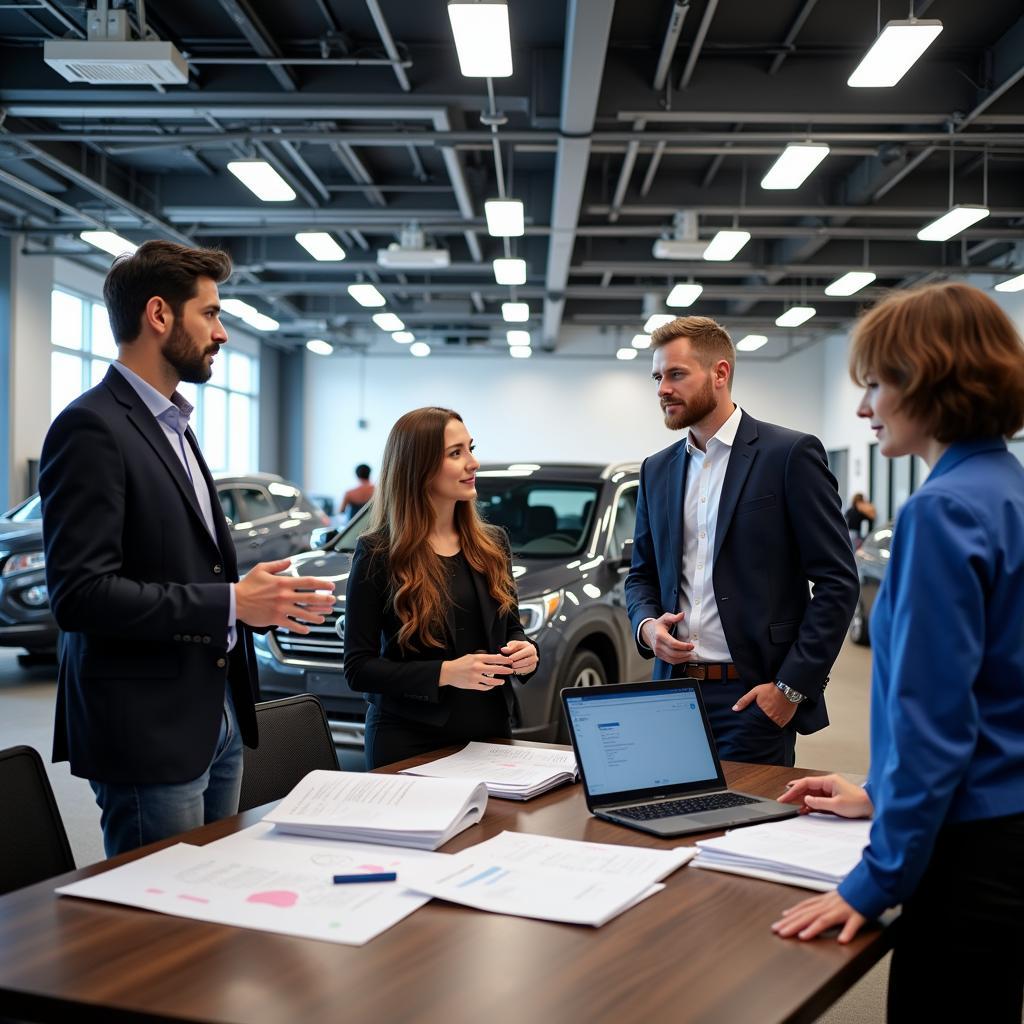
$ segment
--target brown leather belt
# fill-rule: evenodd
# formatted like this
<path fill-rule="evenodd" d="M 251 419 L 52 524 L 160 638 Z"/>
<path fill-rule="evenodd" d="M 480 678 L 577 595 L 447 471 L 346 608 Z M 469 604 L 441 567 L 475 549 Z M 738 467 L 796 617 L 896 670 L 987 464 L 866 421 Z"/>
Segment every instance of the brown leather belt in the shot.
<path fill-rule="evenodd" d="M 698 663 L 690 662 L 682 665 L 682 677 L 703 680 L 721 681 L 725 679 L 732 680 L 740 680 L 740 675 L 735 665 L 731 663 Z"/>

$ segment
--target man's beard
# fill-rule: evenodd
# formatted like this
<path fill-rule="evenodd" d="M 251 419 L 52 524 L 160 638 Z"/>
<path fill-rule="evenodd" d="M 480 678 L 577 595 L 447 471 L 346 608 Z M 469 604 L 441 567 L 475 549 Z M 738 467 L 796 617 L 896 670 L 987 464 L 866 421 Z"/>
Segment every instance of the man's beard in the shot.
<path fill-rule="evenodd" d="M 205 383 L 212 377 L 212 366 L 208 366 L 205 358 L 207 354 L 216 354 L 220 346 L 214 345 L 203 351 L 186 330 L 179 320 L 175 320 L 171 333 L 164 345 L 162 351 L 163 357 L 174 369 L 182 382 L 197 384 Z"/>
<path fill-rule="evenodd" d="M 700 421 L 714 411 L 716 407 L 712 380 L 709 374 L 704 388 L 691 400 L 682 406 L 681 410 L 670 413 L 663 409 L 665 426 L 672 430 L 679 430 L 690 426 Z"/>

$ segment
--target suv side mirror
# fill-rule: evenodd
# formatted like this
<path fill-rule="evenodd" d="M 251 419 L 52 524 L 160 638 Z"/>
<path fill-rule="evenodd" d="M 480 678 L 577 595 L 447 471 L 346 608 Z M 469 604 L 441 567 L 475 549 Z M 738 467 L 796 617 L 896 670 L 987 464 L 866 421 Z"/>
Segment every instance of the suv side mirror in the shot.
<path fill-rule="evenodd" d="M 314 550 L 323 548 L 337 537 L 339 532 L 337 529 L 321 527 L 313 530 L 310 535 L 310 548 Z"/>
<path fill-rule="evenodd" d="M 632 563 L 633 543 L 633 539 L 628 539 L 623 542 L 617 558 L 612 561 L 611 567 L 617 569 L 623 568 L 628 569 Z"/>

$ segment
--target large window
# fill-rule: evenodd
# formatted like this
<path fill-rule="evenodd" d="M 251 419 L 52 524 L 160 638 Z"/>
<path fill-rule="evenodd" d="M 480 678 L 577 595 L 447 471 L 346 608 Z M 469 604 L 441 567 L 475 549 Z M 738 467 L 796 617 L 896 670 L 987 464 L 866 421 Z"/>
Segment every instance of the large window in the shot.
<path fill-rule="evenodd" d="M 215 358 L 213 377 L 203 386 L 181 383 L 178 390 L 196 408 L 190 423 L 200 440 L 204 455 L 213 472 L 249 473 L 258 467 L 258 415 L 259 357 L 227 347 Z M 51 299 L 51 420 L 70 402 L 104 378 L 111 361 L 118 355 L 104 304 L 64 289 L 54 289 Z"/>

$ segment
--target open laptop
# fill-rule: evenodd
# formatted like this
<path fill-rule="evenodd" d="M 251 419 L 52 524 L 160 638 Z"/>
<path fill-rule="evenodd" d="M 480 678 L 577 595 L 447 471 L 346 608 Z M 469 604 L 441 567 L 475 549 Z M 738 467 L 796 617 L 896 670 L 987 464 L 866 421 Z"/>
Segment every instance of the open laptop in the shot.
<path fill-rule="evenodd" d="M 675 836 L 782 819 L 798 814 L 797 807 L 727 789 L 700 691 L 689 679 L 671 679 L 584 688 L 567 688 L 560 691 L 588 807 L 594 816 L 660 836 Z"/>

